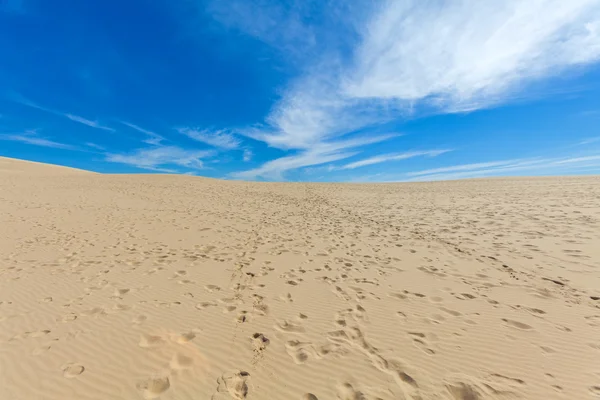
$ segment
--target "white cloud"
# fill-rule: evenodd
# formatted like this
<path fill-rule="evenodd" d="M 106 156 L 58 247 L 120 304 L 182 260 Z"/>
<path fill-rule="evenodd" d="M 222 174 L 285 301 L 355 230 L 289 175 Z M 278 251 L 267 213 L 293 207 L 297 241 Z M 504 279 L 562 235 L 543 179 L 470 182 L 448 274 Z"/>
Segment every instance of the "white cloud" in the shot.
<path fill-rule="evenodd" d="M 393 135 L 382 135 L 373 137 L 351 139 L 335 142 L 324 142 L 317 144 L 310 149 L 302 151 L 297 154 L 283 157 L 266 162 L 261 166 L 251 170 L 233 173 L 231 176 L 237 179 L 255 179 L 259 177 L 272 180 L 282 180 L 284 173 L 290 170 L 337 161 L 351 157 L 358 153 L 355 151 L 347 151 L 354 148 L 390 139 Z"/>
<path fill-rule="evenodd" d="M 148 138 L 144 139 L 143 142 L 152 145 L 160 145 L 165 139 L 164 137 L 149 130 L 143 128 L 137 125 L 124 121 L 119 121 L 124 125 L 129 127 L 148 136 Z"/>
<path fill-rule="evenodd" d="M 90 120 L 86 118 L 72 114 L 59 111 L 49 108 L 40 105 L 18 94 L 14 94 L 12 97 L 14 101 L 20 104 L 43 111 L 55 115 L 64 117 L 72 121 L 97 129 L 114 132 L 115 131 L 113 128 L 107 127 L 102 125 L 96 121 Z"/>
<path fill-rule="evenodd" d="M 140 168 L 166 172 L 177 172 L 174 170 L 164 168 L 170 166 L 177 166 L 195 169 L 200 169 L 204 167 L 202 159 L 213 156 L 215 152 L 209 151 L 189 150 L 180 148 L 175 146 L 166 146 L 164 147 L 157 147 L 138 149 L 131 153 L 125 154 L 106 154 L 105 161 L 130 165 Z"/>
<path fill-rule="evenodd" d="M 54 148 L 68 150 L 81 150 L 77 147 L 72 145 L 56 142 L 51 140 L 36 136 L 34 131 L 30 131 L 23 134 L 0 134 L 0 140 L 14 141 L 36 146 Z"/>
<path fill-rule="evenodd" d="M 246 148 L 243 152 L 243 161 L 245 162 L 250 162 L 253 156 L 253 152 L 251 150 L 247 149 Z"/>
<path fill-rule="evenodd" d="M 86 142 L 85 145 L 92 148 L 99 150 L 105 150 L 105 148 L 104 147 L 94 143 L 90 142 Z"/>
<path fill-rule="evenodd" d="M 430 150 L 428 151 L 416 151 L 400 153 L 389 154 L 385 154 L 368 158 L 347 164 L 340 167 L 340 169 L 353 169 L 365 166 L 392 161 L 402 160 L 421 156 L 434 157 L 448 152 L 452 150 Z"/>
<path fill-rule="evenodd" d="M 600 58 L 600 3 L 596 0 L 542 0 L 530 1 L 510 0 L 488 1 L 467 0 L 447 2 L 415 1 L 387 1 L 363 30 L 363 41 L 357 49 L 355 66 L 342 85 L 346 95 L 355 98 L 399 99 L 406 101 L 432 100 L 442 107 L 475 109 L 502 101 L 529 80 L 554 75 L 568 67 L 596 61 Z"/>
<path fill-rule="evenodd" d="M 576 67 L 596 62 L 600 59 L 600 2 L 596 0 L 499 0 L 495 1 L 463 0 L 452 1 L 390 0 L 372 4 L 369 11 L 363 7 L 343 13 L 329 13 L 349 22 L 335 25 L 346 37 L 357 38 L 353 43 L 345 40 L 342 52 L 326 43 L 338 43 L 335 33 L 301 25 L 304 9 L 295 7 L 279 9 L 268 1 L 259 3 L 264 7 L 252 7 L 253 14 L 244 9 L 225 21 L 285 52 L 298 42 L 298 35 L 311 33 L 315 40 L 300 40 L 302 49 L 310 49 L 312 62 L 301 62 L 302 74 L 283 91 L 283 96 L 265 120 L 265 125 L 244 130 L 243 134 L 284 150 L 300 149 L 307 151 L 323 142 L 425 109 L 429 112 L 450 112 L 471 111 L 511 101 L 523 94 L 523 88 L 529 84 Z M 285 23 L 293 20 L 288 32 Z M 354 35 L 348 33 L 350 28 L 355 29 Z M 255 15 L 250 19 L 240 17 Z"/>
<path fill-rule="evenodd" d="M 577 145 L 584 145 L 600 142 L 600 136 L 596 137 L 593 137 L 587 138 L 577 143 Z"/>
<path fill-rule="evenodd" d="M 67 113 L 54 112 L 57 113 L 55 114 L 61 115 L 75 122 L 94 128 L 109 131 L 114 131 L 114 129 L 112 128 L 100 125 L 97 121 L 88 120 L 88 119 L 75 115 Z"/>
<path fill-rule="evenodd" d="M 391 181 L 409 180 L 410 181 L 429 181 L 462 179 L 495 176 L 502 176 L 511 175 L 516 172 L 540 175 L 551 174 L 563 174 L 580 170 L 591 170 L 600 172 L 600 155 L 559 158 L 544 158 L 518 159 L 481 163 L 458 165 L 446 167 L 412 172 L 406 173 L 404 177 L 397 179 L 392 179 Z"/>
<path fill-rule="evenodd" d="M 232 134 L 226 130 L 215 130 L 191 128 L 183 127 L 185 128 L 178 128 L 177 131 L 182 134 L 194 140 L 208 144 L 208 145 L 225 149 L 234 149 L 240 146 L 240 141 Z"/>

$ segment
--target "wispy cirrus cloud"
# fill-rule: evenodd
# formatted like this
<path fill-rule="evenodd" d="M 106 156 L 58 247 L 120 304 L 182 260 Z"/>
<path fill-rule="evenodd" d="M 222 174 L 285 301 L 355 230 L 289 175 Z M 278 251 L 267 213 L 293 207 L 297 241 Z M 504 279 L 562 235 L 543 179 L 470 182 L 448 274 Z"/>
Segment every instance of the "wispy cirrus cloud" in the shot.
<path fill-rule="evenodd" d="M 279 158 L 269 161 L 257 168 L 245 171 L 234 173 L 230 176 L 236 179 L 255 179 L 259 177 L 272 180 L 284 180 L 284 172 L 310 166 L 320 165 L 345 159 L 356 155 L 358 151 L 352 151 L 352 149 L 390 139 L 394 135 L 382 135 L 378 136 L 349 139 L 341 141 L 329 142 L 322 142 L 317 144 L 310 149 L 302 151 L 292 155 Z"/>
<path fill-rule="evenodd" d="M 294 46 L 310 51 L 311 56 L 300 62 L 300 75 L 285 88 L 281 100 L 275 105 L 262 126 L 246 129 L 241 133 L 279 149 L 307 151 L 323 142 L 335 140 L 347 134 L 423 111 L 442 113 L 472 111 L 508 102 L 523 94 L 523 88 L 533 83 L 600 60 L 600 3 L 596 0 L 541 0 L 529 2 L 506 0 L 487 2 L 472 0 L 441 2 L 403 0 L 374 2 L 340 13 L 340 6 L 335 2 L 325 2 L 324 20 L 336 20 L 336 26 L 345 39 L 341 39 L 330 31 L 305 24 L 311 7 L 295 6 L 281 8 L 269 2 L 233 1 L 235 13 L 214 12 L 216 19 L 239 29 L 292 56 Z M 291 157 L 283 157 L 280 162 L 265 163 L 265 169 L 272 169 L 274 165 L 288 165 Z M 342 43 L 342 46 L 328 46 L 320 43 Z M 239 176 L 253 176 L 250 172 Z"/>
<path fill-rule="evenodd" d="M 165 172 L 178 172 L 171 167 L 183 167 L 193 169 L 200 169 L 204 167 L 203 159 L 214 156 L 214 151 L 206 150 L 195 150 L 185 149 L 175 146 L 165 146 L 161 147 L 156 147 L 137 149 L 128 153 L 107 153 L 105 157 L 105 161 L 116 163 L 124 164 L 143 169 Z"/>
<path fill-rule="evenodd" d="M 50 108 L 42 106 L 17 94 L 12 96 L 12 99 L 16 102 L 23 105 L 43 111 L 54 115 L 61 116 L 70 120 L 87 126 L 93 128 L 108 131 L 114 132 L 114 129 L 106 126 L 101 125 L 98 121 L 91 120 L 80 116 L 69 113 L 63 112 Z"/>
<path fill-rule="evenodd" d="M 577 145 L 586 145 L 594 143 L 600 142 L 600 136 L 596 136 L 598 137 L 592 137 L 584 139 L 577 143 Z"/>
<path fill-rule="evenodd" d="M 129 122 L 124 121 L 120 121 L 123 125 L 127 126 L 132 129 L 145 134 L 148 137 L 142 141 L 151 145 L 160 145 L 165 139 L 164 137 L 152 131 L 143 128 L 139 126 Z"/>
<path fill-rule="evenodd" d="M 514 159 L 480 163 L 457 165 L 439 168 L 409 172 L 393 181 L 429 181 L 462 179 L 499 176 L 512 175 L 516 173 L 527 173 L 536 175 L 557 174 L 565 174 L 582 170 L 592 170 L 600 173 L 600 155 L 595 155 L 563 157 L 557 158 L 544 158 Z"/>
<path fill-rule="evenodd" d="M 193 128 L 185 127 L 177 128 L 178 132 L 196 141 L 202 142 L 211 146 L 226 149 L 234 149 L 239 147 L 241 143 L 229 130 L 216 130 Z"/>
<path fill-rule="evenodd" d="M 353 162 L 339 167 L 339 169 L 355 169 L 361 167 L 382 163 L 407 159 L 422 156 L 431 157 L 435 157 L 450 151 L 452 151 L 448 149 L 442 150 L 414 151 L 410 152 L 385 154 L 372 157 Z"/>
<path fill-rule="evenodd" d="M 251 150 L 247 149 L 246 148 L 243 152 L 243 161 L 245 162 L 250 162 L 253 156 L 253 152 Z"/>
<path fill-rule="evenodd" d="M 0 134 L 0 140 L 19 142 L 27 144 L 36 146 L 60 149 L 67 150 L 73 150 L 78 151 L 82 150 L 79 147 L 68 144 L 58 142 L 42 137 L 36 135 L 38 134 L 34 131 L 27 131 L 23 133 L 13 134 Z"/>

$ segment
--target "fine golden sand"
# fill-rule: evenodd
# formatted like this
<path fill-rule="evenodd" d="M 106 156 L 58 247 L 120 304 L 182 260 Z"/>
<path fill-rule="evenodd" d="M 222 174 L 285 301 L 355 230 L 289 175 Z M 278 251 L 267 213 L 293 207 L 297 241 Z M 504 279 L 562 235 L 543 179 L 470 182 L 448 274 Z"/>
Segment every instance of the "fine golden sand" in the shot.
<path fill-rule="evenodd" d="M 103 175 L 0 157 L 0 400 L 210 399 L 322 399 L 591 399 L 600 397 L 600 177 L 498 179 L 406 184 L 316 184 L 235 182 L 183 176 L 145 175 Z"/>

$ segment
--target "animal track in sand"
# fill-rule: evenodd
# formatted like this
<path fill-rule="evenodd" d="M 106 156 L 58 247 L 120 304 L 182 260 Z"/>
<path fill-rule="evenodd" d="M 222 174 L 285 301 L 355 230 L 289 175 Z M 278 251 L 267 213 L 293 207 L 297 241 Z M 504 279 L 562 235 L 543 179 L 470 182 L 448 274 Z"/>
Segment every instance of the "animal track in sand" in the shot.
<path fill-rule="evenodd" d="M 159 377 L 147 379 L 136 384 L 136 388 L 140 391 L 145 399 L 153 399 L 157 398 L 164 393 L 170 388 L 170 382 L 168 377 Z"/>
<path fill-rule="evenodd" d="M 237 400 L 243 400 L 247 398 L 249 392 L 249 388 L 247 382 L 250 377 L 250 373 L 243 371 L 236 371 L 234 372 L 227 372 L 217 379 L 217 393 L 226 393 L 234 399 Z"/>
<path fill-rule="evenodd" d="M 73 378 L 82 374 L 85 370 L 84 366 L 74 363 L 70 363 L 63 365 L 61 368 L 63 372 L 63 376 L 67 378 Z"/>

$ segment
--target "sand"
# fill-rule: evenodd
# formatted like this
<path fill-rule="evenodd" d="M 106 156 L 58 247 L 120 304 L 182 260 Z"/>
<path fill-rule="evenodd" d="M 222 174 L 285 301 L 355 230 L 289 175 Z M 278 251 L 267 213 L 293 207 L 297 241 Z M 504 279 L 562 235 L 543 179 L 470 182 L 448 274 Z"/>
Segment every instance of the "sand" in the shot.
<path fill-rule="evenodd" d="M 600 396 L 600 177 L 494 179 L 428 183 L 366 185 L 232 182 L 185 176 L 149 175 L 104 175 L 0 157 L 0 399 L 322 399 L 591 399 Z"/>

